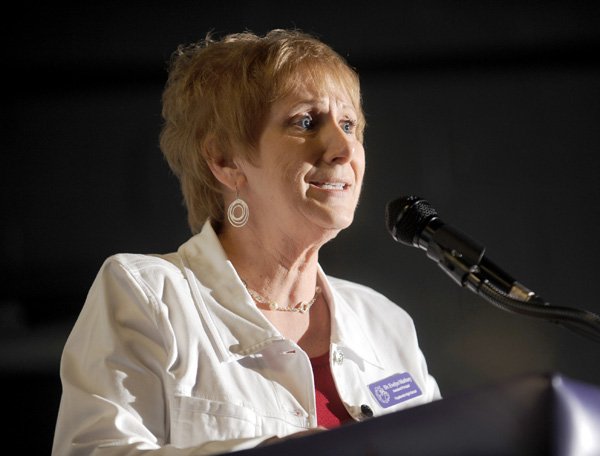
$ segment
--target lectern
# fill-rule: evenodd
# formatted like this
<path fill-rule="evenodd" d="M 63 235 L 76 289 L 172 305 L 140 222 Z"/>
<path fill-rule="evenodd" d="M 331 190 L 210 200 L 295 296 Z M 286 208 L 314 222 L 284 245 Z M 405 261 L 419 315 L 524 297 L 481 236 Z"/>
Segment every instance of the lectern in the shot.
<path fill-rule="evenodd" d="M 320 455 L 361 456 L 405 455 L 410 456 L 462 456 L 511 455 L 600 456 L 600 388 L 557 373 L 523 376 L 507 382 L 462 393 L 428 404 L 370 419 L 360 423 L 352 423 L 332 430 L 263 447 L 234 453 L 240 456 L 314 456 Z"/>

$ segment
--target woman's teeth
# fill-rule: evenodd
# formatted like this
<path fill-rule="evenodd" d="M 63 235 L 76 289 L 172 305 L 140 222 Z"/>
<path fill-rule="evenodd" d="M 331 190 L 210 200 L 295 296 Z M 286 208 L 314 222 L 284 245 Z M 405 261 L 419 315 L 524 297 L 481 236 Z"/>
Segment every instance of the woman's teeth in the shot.
<path fill-rule="evenodd" d="M 317 184 L 320 188 L 330 190 L 343 190 L 346 184 L 342 183 L 319 183 L 321 184 Z"/>

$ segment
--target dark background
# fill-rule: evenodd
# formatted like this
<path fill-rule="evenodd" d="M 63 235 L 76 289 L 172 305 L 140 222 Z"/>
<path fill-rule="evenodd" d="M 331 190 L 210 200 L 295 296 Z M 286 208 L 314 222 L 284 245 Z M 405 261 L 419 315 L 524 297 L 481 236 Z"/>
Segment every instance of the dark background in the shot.
<path fill-rule="evenodd" d="M 171 252 L 189 236 L 178 187 L 158 149 L 161 91 L 166 78 L 166 60 L 178 44 L 201 39 L 209 29 L 219 34 L 249 29 L 261 34 L 272 28 L 297 27 L 316 34 L 347 58 L 361 75 L 368 126 L 366 133 L 367 171 L 363 197 L 354 225 L 323 249 L 321 261 L 327 273 L 365 283 L 385 293 L 413 315 L 431 371 L 446 396 L 529 373 L 559 372 L 576 379 L 600 385 L 600 345 L 550 322 L 506 313 L 456 285 L 420 251 L 393 242 L 384 225 L 385 203 L 403 194 L 426 196 L 443 219 L 486 245 L 488 257 L 555 305 L 578 307 L 600 313 L 594 290 L 600 277 L 595 267 L 600 253 L 597 237 L 600 155 L 600 5 L 590 1 L 475 1 L 331 2 L 306 0 L 299 2 L 115 2 L 37 5 L 23 2 L 4 17 L 1 184 L 0 279 L 0 372 L 11 421 L 9 439 L 25 442 L 29 454 L 49 454 L 60 393 L 59 354 L 103 258 L 118 252 Z"/>

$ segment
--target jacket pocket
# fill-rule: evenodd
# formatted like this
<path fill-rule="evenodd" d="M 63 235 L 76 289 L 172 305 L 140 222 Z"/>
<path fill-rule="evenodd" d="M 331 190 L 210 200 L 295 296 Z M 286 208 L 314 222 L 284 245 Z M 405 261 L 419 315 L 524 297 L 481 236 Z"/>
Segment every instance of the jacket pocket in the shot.
<path fill-rule="evenodd" d="M 181 396 L 173 396 L 171 404 L 171 443 L 176 446 L 183 447 L 198 445 L 211 441 L 252 438 L 259 436 L 259 419 L 256 413 L 250 408 L 230 403 L 195 397 Z"/>

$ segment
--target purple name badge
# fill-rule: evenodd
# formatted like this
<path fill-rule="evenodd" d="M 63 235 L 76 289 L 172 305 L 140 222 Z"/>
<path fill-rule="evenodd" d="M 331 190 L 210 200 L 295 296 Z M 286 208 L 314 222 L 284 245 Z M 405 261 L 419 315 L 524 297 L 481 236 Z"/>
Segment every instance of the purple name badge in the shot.
<path fill-rule="evenodd" d="M 420 396 L 422 392 L 409 373 L 405 372 L 406 373 L 396 374 L 368 385 L 371 392 L 380 405 L 385 408 L 401 403 L 416 397 Z"/>

